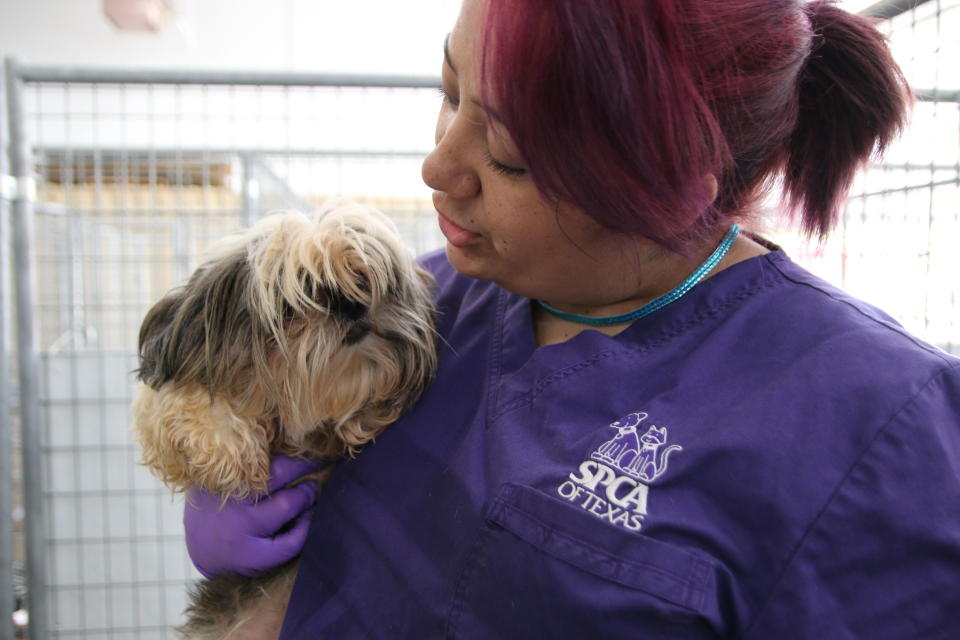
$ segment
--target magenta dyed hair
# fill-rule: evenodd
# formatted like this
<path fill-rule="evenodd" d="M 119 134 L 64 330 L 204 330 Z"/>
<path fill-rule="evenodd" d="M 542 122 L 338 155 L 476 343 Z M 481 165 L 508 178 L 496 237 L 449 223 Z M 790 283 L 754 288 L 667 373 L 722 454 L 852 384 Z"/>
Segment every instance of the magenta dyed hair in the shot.
<path fill-rule="evenodd" d="M 908 97 L 906 84 L 880 35 L 867 20 L 825 3 L 796 0 L 489 0 L 482 71 L 497 99 L 497 110 L 538 188 L 548 197 L 574 204 L 611 229 L 646 236 L 672 249 L 730 219 L 744 218 L 772 180 L 782 174 L 788 206 L 800 213 L 806 231 L 824 236 L 836 220 L 839 205 L 857 168 L 876 150 L 881 150 L 901 128 Z M 710 173 L 718 178 L 718 196 L 710 206 L 703 178 Z"/>

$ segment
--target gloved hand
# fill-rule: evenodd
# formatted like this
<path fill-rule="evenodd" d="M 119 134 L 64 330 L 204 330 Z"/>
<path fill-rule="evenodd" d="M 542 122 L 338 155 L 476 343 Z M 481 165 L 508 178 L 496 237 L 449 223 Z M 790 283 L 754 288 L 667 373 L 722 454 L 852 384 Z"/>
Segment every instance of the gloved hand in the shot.
<path fill-rule="evenodd" d="M 192 488 L 188 490 L 184 513 L 184 523 L 188 553 L 199 572 L 208 578 L 221 573 L 233 572 L 248 576 L 280 565 L 299 554 L 305 542 L 309 526 L 309 519 L 318 488 L 314 482 L 307 482 L 285 489 L 280 488 L 301 476 L 324 467 L 326 462 L 309 462 L 284 456 L 275 456 L 271 460 L 268 494 L 257 499 L 228 500 L 221 509 L 221 498 L 202 489 Z"/>

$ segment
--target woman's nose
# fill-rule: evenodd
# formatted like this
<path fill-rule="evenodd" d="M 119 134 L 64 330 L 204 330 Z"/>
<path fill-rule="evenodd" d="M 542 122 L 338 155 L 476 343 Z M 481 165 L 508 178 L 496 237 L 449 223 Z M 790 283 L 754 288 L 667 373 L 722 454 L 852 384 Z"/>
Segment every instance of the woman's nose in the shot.
<path fill-rule="evenodd" d="M 429 187 L 450 197 L 460 199 L 473 197 L 480 192 L 480 182 L 475 169 L 470 160 L 470 139 L 458 127 L 455 117 L 446 119 L 441 114 L 436 137 L 436 146 L 422 162 L 422 179 Z"/>

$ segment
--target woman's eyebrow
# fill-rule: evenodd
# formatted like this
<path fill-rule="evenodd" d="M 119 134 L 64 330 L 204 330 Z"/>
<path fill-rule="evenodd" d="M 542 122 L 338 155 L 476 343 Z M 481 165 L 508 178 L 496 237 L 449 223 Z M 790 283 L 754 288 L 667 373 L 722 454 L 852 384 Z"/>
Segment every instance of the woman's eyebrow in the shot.
<path fill-rule="evenodd" d="M 471 101 L 486 112 L 492 119 L 502 124 L 502 119 L 497 111 L 491 107 L 480 102 L 478 99 L 474 98 Z M 444 58 L 446 63 L 454 74 L 457 75 L 457 70 L 451 59 L 448 43 L 449 43 L 450 33 L 445 37 L 443 46 Z"/>
<path fill-rule="evenodd" d="M 443 49 L 444 57 L 445 61 L 455 75 L 457 71 L 450 57 L 448 45 L 450 34 L 447 34 L 444 40 Z"/>

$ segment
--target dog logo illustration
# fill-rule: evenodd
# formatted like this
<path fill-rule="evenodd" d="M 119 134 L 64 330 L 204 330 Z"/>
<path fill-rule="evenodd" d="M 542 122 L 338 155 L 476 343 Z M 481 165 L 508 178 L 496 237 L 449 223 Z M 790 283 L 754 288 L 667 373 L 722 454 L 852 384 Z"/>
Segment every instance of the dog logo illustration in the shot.
<path fill-rule="evenodd" d="M 614 467 L 630 476 L 648 483 L 652 482 L 667 471 L 669 455 L 675 451 L 682 451 L 682 446 L 672 445 L 663 448 L 667 439 L 667 429 L 651 425 L 641 436 L 638 428 L 649 415 L 641 411 L 627 415 L 609 426 L 617 429 L 617 433 L 613 438 L 602 444 L 591 454 L 591 458 Z"/>

